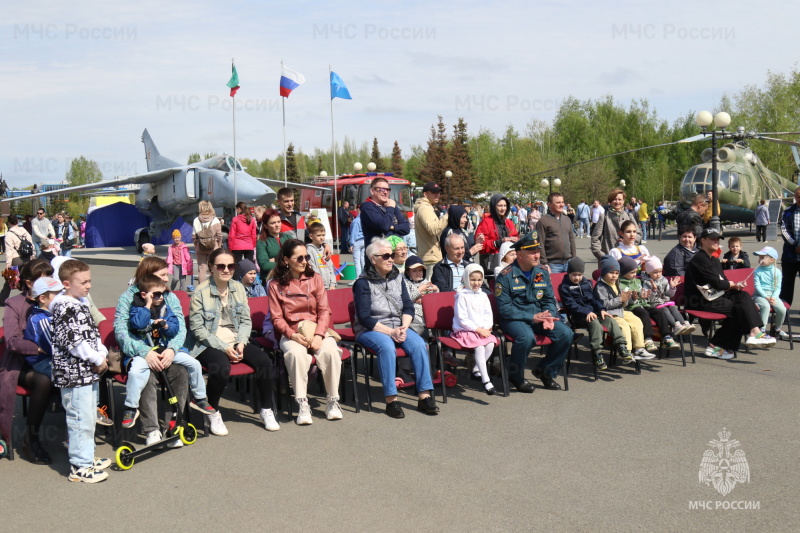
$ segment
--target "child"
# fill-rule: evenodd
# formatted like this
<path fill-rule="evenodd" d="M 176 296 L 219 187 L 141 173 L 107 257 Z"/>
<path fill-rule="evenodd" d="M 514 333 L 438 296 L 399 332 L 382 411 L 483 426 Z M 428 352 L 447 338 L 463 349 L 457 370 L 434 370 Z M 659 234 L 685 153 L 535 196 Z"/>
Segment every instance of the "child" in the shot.
<path fill-rule="evenodd" d="M 165 302 L 166 283 L 156 275 L 147 275 L 140 280 L 137 287 L 141 292 L 135 294 L 130 309 L 129 328 L 132 333 L 153 347 L 153 351 L 160 352 L 167 348 L 169 340 L 175 337 L 179 329 L 179 319 Z M 121 426 L 126 429 L 134 426 L 139 414 L 138 407 L 141 394 L 149 379 L 150 369 L 145 357 L 126 358 L 125 363 L 128 368 L 128 380 L 126 386 L 125 410 Z M 189 406 L 205 414 L 215 414 L 216 410 L 206 400 L 206 387 L 202 375 L 202 368 L 199 362 L 182 348 L 175 355 L 172 363 L 187 367 L 190 391 L 194 400 Z M 161 436 L 157 429 L 147 434 L 148 445 L 159 440 Z M 169 447 L 179 447 L 183 444 L 179 439 L 170 443 Z"/>
<path fill-rule="evenodd" d="M 502 270 L 512 263 L 513 263 L 516 258 L 516 251 L 512 247 L 514 243 L 512 242 L 504 242 L 501 246 L 498 254 L 500 259 L 500 263 L 494 270 L 495 279 Z"/>
<path fill-rule="evenodd" d="M 41 251 L 38 257 L 39 259 L 43 259 L 49 262 L 53 260 L 57 255 L 54 251 L 54 246 L 50 239 L 46 239 L 41 241 L 40 246 Z"/>
<path fill-rule="evenodd" d="M 628 257 L 636 261 L 637 266 L 644 262 L 650 255 L 648 249 L 642 245 L 637 246 L 635 243 L 637 236 L 637 224 L 629 220 L 622 223 L 619 233 L 621 240 L 618 246 L 610 250 L 609 254 L 618 261 L 623 257 Z"/>
<path fill-rule="evenodd" d="M 680 277 L 667 278 L 663 276 L 663 265 L 659 258 L 652 256 L 644 263 L 645 276 L 642 282 L 643 287 L 651 292 L 646 299 L 650 307 L 646 308 L 655 319 L 655 310 L 662 309 L 670 327 L 669 331 L 676 335 L 683 335 L 690 334 L 695 331 L 695 326 L 691 325 L 681 314 L 671 299 L 674 295 L 677 287 L 681 282 Z M 669 336 L 665 336 L 662 340 L 666 341 Z"/>
<path fill-rule="evenodd" d="M 426 268 L 421 258 L 417 256 L 411 256 L 406 262 L 406 268 L 404 272 L 404 283 L 410 298 L 414 304 L 415 310 L 415 315 L 410 327 L 424 338 L 427 339 L 427 331 L 424 325 L 424 319 L 421 302 L 422 295 L 439 291 L 438 287 L 426 280 Z"/>
<path fill-rule="evenodd" d="M 765 327 L 768 323 L 770 307 L 775 311 L 775 336 L 783 340 L 789 340 L 789 334 L 780 329 L 785 320 L 786 310 L 783 302 L 779 297 L 782 284 L 782 273 L 775 264 L 778 258 L 778 252 L 773 247 L 765 247 L 755 253 L 759 258 L 759 264 L 754 273 L 754 300 L 760 312 L 762 321 Z"/>
<path fill-rule="evenodd" d="M 181 234 L 179 230 L 175 229 L 172 234 L 173 243 L 169 248 L 167 256 L 168 272 L 172 277 L 170 286 L 170 290 L 181 290 L 186 291 L 193 275 L 193 262 L 187 246 L 183 243 Z"/>
<path fill-rule="evenodd" d="M 255 263 L 247 259 L 243 259 L 237 266 L 234 276 L 235 280 L 239 281 L 244 285 L 246 292 L 247 298 L 256 297 L 267 296 L 266 290 L 262 284 L 255 281 L 258 279 L 258 274 Z"/>
<path fill-rule="evenodd" d="M 590 345 L 594 362 L 598 370 L 605 370 L 607 366 L 600 351 L 604 337 L 603 325 L 607 329 L 613 340 L 614 346 L 623 359 L 630 358 L 625 336 L 617 323 L 594 296 L 591 281 L 584 277 L 585 267 L 584 261 L 576 257 L 568 261 L 567 270 L 568 274 L 559 287 L 559 292 L 561 300 L 573 327 L 585 328 L 589 331 Z"/>
<path fill-rule="evenodd" d="M 741 239 L 738 237 L 730 237 L 728 243 L 729 251 L 725 253 L 721 261 L 724 270 L 742 269 L 751 268 L 748 254 L 742 250 L 741 243 Z"/>
<path fill-rule="evenodd" d="M 620 269 L 619 280 L 620 289 L 624 292 L 628 292 L 630 296 L 624 308 L 635 315 L 642 323 L 644 339 L 644 347 L 633 352 L 636 359 L 651 359 L 655 356 L 650 352 L 657 352 L 658 348 L 653 340 L 653 329 L 649 312 L 643 307 L 646 303 L 645 297 L 649 295 L 649 290 L 643 294 L 641 281 L 636 277 L 639 264 L 632 258 L 626 256 L 619 260 Z M 663 319 L 662 323 L 666 329 L 669 324 Z M 668 333 L 671 329 L 660 330 Z M 674 340 L 670 347 L 674 345 Z"/>
<path fill-rule="evenodd" d="M 324 287 L 330 289 L 336 289 L 336 276 L 333 264 L 331 259 L 324 260 L 324 248 L 326 233 L 324 225 L 320 222 L 315 222 L 308 226 L 308 235 L 311 241 L 307 246 L 307 251 L 311 258 L 309 262 L 314 271 L 322 276 Z"/>
<path fill-rule="evenodd" d="M 631 296 L 630 292 L 621 291 L 618 282 L 620 271 L 620 264 L 611 255 L 602 256 L 600 263 L 601 277 L 598 281 L 593 291 L 595 299 L 606 312 L 611 315 L 619 326 L 626 340 L 626 345 L 636 350 L 641 350 L 644 346 L 643 326 L 641 320 L 624 308 Z M 620 353 L 622 362 L 628 364 L 634 362 L 634 356 L 629 353 Z"/>
<path fill-rule="evenodd" d="M 64 288 L 61 282 L 49 277 L 42 277 L 34 282 L 30 296 L 35 302 L 25 328 L 24 338 L 36 343 L 39 347 L 39 353 L 35 355 L 29 355 L 25 357 L 27 363 L 38 373 L 50 376 L 52 372 L 52 315 L 49 309 L 50 303 Z"/>
<path fill-rule="evenodd" d="M 144 243 L 142 246 L 142 252 L 140 262 L 145 258 L 155 255 L 155 246 L 151 243 Z"/>
<path fill-rule="evenodd" d="M 107 349 L 101 342 L 98 330 L 85 299 L 91 287 L 91 276 L 89 266 L 82 261 L 72 260 L 61 266 L 59 275 L 65 291 L 53 299 L 49 307 L 53 315 L 52 357 L 52 381 L 54 386 L 61 389 L 62 404 L 66 413 L 70 469 L 69 480 L 74 482 L 97 483 L 107 479 L 108 473 L 104 471 L 111 465 L 111 459 L 95 457 L 95 419 L 100 375 L 107 369 Z"/>
<path fill-rule="evenodd" d="M 491 305 L 487 295 L 482 289 L 484 275 L 482 266 L 475 264 L 470 264 L 466 268 L 462 278 L 462 288 L 457 291 L 455 298 L 452 338 L 459 342 L 464 348 L 473 348 L 475 363 L 473 370 L 473 375 L 478 374 L 488 395 L 494 395 L 496 391 L 492 383 L 487 367 L 487 362 L 491 356 L 499 340 L 490 332 L 494 322 Z"/>

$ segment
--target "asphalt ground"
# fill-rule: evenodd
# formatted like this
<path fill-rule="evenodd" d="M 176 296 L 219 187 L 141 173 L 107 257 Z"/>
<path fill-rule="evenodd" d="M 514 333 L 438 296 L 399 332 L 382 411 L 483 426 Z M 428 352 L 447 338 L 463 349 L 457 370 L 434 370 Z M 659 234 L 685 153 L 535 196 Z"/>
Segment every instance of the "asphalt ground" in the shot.
<path fill-rule="evenodd" d="M 4 531 L 146 531 L 167 529 L 214 530 L 446 531 L 796 531 L 800 528 L 796 489 L 800 371 L 797 353 L 782 341 L 773 349 L 739 353 L 738 360 L 724 361 L 701 357 L 683 368 L 679 357 L 644 362 L 640 376 L 627 367 L 603 371 L 594 383 L 585 339 L 581 345 L 581 362 L 573 365 L 568 393 L 537 389 L 533 395 L 486 396 L 461 367 L 458 384 L 436 418 L 416 412 L 414 396 L 400 394 L 407 418 L 397 421 L 384 415 L 380 388 L 372 381 L 374 412 L 366 412 L 364 381 L 359 374 L 362 413 L 355 413 L 349 391 L 342 422 L 324 420 L 324 398 L 313 384 L 309 389 L 315 424 L 300 428 L 280 413 L 281 431 L 269 434 L 230 385 L 220 408 L 231 435 L 198 439 L 195 444 L 137 460 L 131 471 L 111 471 L 108 481 L 95 486 L 69 483 L 63 413 L 48 413 L 43 424 L 44 444 L 55 459 L 52 466 L 34 466 L 18 455 L 23 433 L 21 405 L 18 401 L 16 461 L 0 460 L 0 522 Z M 737 484 L 726 496 L 699 482 L 700 459 L 724 427 L 739 442 L 749 464 L 750 481 Z M 100 307 L 112 306 L 134 271 L 132 267 L 95 266 L 92 295 Z M 648 249 L 662 258 L 676 242 L 672 231 L 668 241 L 648 240 Z M 114 456 L 109 440 L 98 430 L 98 456 Z M 593 268 L 588 239 L 578 239 L 579 255 Z M 761 247 L 750 234 L 743 233 L 744 249 L 750 254 Z M 697 332 L 691 338 L 700 353 L 707 341 Z M 121 406 L 122 387 L 114 389 Z"/>

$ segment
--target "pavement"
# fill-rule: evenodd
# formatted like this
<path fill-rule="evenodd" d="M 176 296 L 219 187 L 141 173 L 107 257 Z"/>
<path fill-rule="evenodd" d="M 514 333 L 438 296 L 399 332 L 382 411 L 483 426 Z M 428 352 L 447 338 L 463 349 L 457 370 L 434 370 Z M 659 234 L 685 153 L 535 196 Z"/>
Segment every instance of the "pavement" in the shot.
<path fill-rule="evenodd" d="M 797 531 L 800 527 L 796 490 L 800 365 L 785 341 L 770 349 L 739 353 L 738 359 L 725 361 L 701 357 L 683 368 L 679 357 L 643 362 L 640 376 L 627 366 L 602 372 L 594 382 L 585 339 L 581 344 L 581 362 L 573 364 L 568 393 L 538 388 L 533 395 L 486 396 L 462 367 L 439 416 L 430 417 L 416 411 L 413 396 L 400 394 L 407 418 L 397 421 L 384 415 L 381 393 L 373 380 L 373 412 L 366 412 L 363 378 L 359 387 L 362 411 L 356 414 L 348 391 L 342 422 L 324 420 L 324 398 L 313 384 L 310 388 L 314 424 L 300 428 L 280 413 L 281 431 L 269 434 L 230 385 L 220 408 L 231 435 L 198 439 L 195 444 L 137 460 L 131 471 L 112 471 L 108 480 L 94 487 L 68 483 L 63 414 L 49 412 L 43 424 L 44 444 L 56 460 L 52 466 L 34 466 L 18 456 L 16 461 L 0 460 L 0 512 L 4 531 L 162 530 L 168 526 L 197 530 L 362 531 Z M 698 481 L 702 458 L 723 428 L 739 443 L 749 465 L 750 481 L 737 484 L 725 495 Z M 135 267 L 99 265 L 93 267 L 93 297 L 100 307 L 113 306 Z M 662 258 L 676 243 L 673 229 L 662 242 L 650 239 L 645 246 Z M 113 457 L 113 448 L 99 430 L 97 455 Z M 577 239 L 579 254 L 593 268 L 588 239 Z M 761 247 L 750 234 L 742 233 L 744 248 L 750 254 Z M 18 401 L 17 453 L 23 432 L 21 405 Z M 700 353 L 707 342 L 698 331 L 691 339 Z M 121 406 L 122 387 L 114 390 Z"/>

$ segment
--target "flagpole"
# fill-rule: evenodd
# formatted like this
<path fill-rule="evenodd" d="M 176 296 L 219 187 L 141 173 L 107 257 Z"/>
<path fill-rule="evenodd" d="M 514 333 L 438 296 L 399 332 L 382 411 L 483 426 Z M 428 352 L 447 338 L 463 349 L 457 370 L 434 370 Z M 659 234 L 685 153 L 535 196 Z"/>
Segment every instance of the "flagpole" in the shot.
<path fill-rule="evenodd" d="M 336 234 L 339 239 L 339 252 L 341 255 L 342 249 L 341 243 L 342 242 L 338 220 L 337 180 L 336 154 L 335 149 L 335 134 L 333 108 L 333 96 L 332 94 L 330 99 L 331 117 L 332 141 L 333 168 L 334 180 L 333 190 L 334 194 L 333 213 L 334 223 Z M 331 64 L 329 66 L 329 79 L 332 72 Z"/>
<path fill-rule="evenodd" d="M 232 98 L 233 135 L 233 156 L 234 160 L 233 165 L 233 173 L 234 195 L 234 213 L 235 211 L 235 207 L 238 202 L 237 173 L 236 175 L 236 133 L 235 110 L 235 92 Z M 233 57 L 232 60 L 232 66 L 235 67 L 235 62 Z"/>

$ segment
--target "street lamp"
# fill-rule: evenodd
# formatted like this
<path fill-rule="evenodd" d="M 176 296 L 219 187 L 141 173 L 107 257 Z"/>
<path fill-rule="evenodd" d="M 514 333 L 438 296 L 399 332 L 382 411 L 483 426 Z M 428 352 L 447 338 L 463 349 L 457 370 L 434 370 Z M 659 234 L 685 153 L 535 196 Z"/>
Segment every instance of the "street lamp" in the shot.
<path fill-rule="evenodd" d="M 551 177 L 546 177 L 542 179 L 540 183 L 541 183 L 542 187 L 549 188 L 549 193 L 552 194 L 553 190 L 553 185 L 560 187 L 562 182 L 559 177 L 553 176 L 549 176 Z"/>
<path fill-rule="evenodd" d="M 353 164 L 354 173 L 360 173 L 363 167 L 361 163 L 359 162 L 357 162 Z"/>
<path fill-rule="evenodd" d="M 726 133 L 725 130 L 730 124 L 731 118 L 729 114 L 725 112 L 719 112 L 712 117 L 711 113 L 707 111 L 702 111 L 696 114 L 696 123 L 702 130 L 703 135 L 711 135 L 712 146 L 712 216 L 708 227 L 721 232 L 721 228 L 718 209 L 718 181 L 717 158 L 717 137 L 728 138 L 730 134 Z M 713 123 L 713 127 L 709 132 L 708 129 Z"/>
<path fill-rule="evenodd" d="M 450 179 L 453 175 L 453 173 L 449 170 L 447 170 L 444 174 L 446 180 L 447 200 L 448 206 L 451 202 L 451 198 Z"/>
<path fill-rule="evenodd" d="M 373 172 L 375 171 L 377 167 L 375 163 L 374 162 L 370 162 L 369 164 L 368 162 L 367 168 L 368 172 Z"/>
<path fill-rule="evenodd" d="M 626 186 L 626 182 L 625 179 L 621 179 L 620 182 L 619 181 L 621 187 L 624 188 Z"/>
<path fill-rule="evenodd" d="M 326 171 L 322 170 L 319 174 L 320 177 L 327 177 L 327 175 L 328 175 Z"/>

